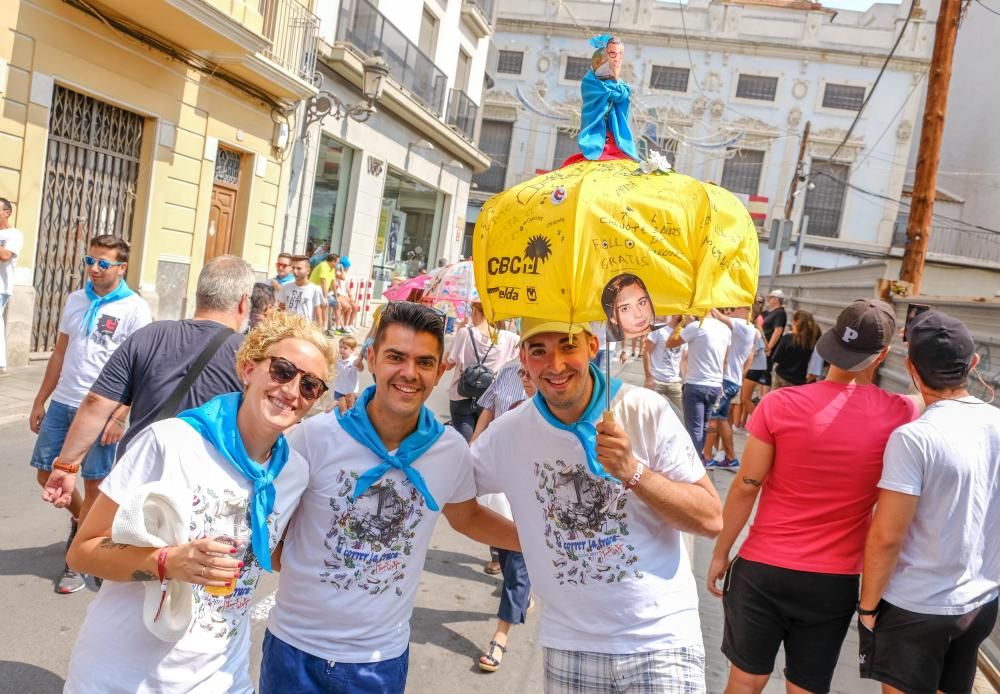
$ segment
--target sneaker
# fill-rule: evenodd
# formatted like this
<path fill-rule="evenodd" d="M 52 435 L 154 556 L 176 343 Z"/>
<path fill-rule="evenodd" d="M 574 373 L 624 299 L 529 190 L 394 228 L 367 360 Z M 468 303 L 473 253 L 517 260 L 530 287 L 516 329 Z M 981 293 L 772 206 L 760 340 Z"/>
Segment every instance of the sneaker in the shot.
<path fill-rule="evenodd" d="M 64 569 L 56 585 L 55 592 L 61 594 L 70 594 L 82 590 L 86 584 L 84 576 L 69 569 L 68 566 L 64 566 Z"/>

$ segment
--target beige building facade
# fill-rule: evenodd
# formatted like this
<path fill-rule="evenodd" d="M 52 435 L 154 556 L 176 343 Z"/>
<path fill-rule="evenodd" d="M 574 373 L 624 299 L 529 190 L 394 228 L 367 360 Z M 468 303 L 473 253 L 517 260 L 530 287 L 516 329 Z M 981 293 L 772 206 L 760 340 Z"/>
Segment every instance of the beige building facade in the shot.
<path fill-rule="evenodd" d="M 59 0 L 5 1 L 0 36 L 0 83 L 4 103 L 0 118 L 0 194 L 15 205 L 11 223 L 24 233 L 24 249 L 18 259 L 14 294 L 8 309 L 8 353 L 11 366 L 26 363 L 30 353 L 45 352 L 54 346 L 62 304 L 69 292 L 82 287 L 85 276 L 81 260 L 90 237 L 107 232 L 128 239 L 132 247 L 127 281 L 149 302 L 156 318 L 177 318 L 192 314 L 196 278 L 204 262 L 229 252 L 247 258 L 262 277 L 270 273 L 282 239 L 290 168 L 290 153 L 296 103 L 316 93 L 313 78 L 318 21 L 307 4 L 296 0 Z"/>

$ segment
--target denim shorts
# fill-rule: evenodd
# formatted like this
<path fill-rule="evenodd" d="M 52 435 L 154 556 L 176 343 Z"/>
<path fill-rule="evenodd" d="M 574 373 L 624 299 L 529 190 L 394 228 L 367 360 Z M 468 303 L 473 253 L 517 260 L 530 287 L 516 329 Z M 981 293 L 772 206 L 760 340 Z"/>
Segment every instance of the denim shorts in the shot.
<path fill-rule="evenodd" d="M 42 421 L 30 463 L 32 467 L 49 472 L 52 470 L 52 463 L 61 450 L 71 424 L 78 409 L 56 401 L 51 401 Z M 116 444 L 103 446 L 99 444 L 100 434 L 83 460 L 81 471 L 82 478 L 86 480 L 101 480 L 108 476 L 113 466 L 115 459 Z"/>
<path fill-rule="evenodd" d="M 724 380 L 723 385 L 721 398 L 713 409 L 708 414 L 708 419 L 727 419 L 729 414 L 729 410 L 732 399 L 740 392 L 741 384 L 726 380 Z"/>

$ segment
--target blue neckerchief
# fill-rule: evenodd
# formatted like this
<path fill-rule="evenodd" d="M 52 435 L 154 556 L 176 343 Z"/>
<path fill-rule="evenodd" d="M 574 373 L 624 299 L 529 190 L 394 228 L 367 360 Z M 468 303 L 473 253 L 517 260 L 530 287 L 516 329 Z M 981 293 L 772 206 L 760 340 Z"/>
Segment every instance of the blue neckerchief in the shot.
<path fill-rule="evenodd" d="M 289 458 L 289 449 L 284 435 L 279 435 L 271 451 L 270 463 L 266 468 L 249 458 L 237 426 L 237 413 L 243 397 L 241 393 L 228 393 L 214 398 L 200 407 L 183 411 L 177 417 L 191 426 L 206 440 L 213 445 L 220 455 L 254 485 L 250 502 L 250 516 L 252 536 L 252 547 L 261 568 L 271 572 L 271 554 L 267 518 L 273 511 L 276 497 L 274 482 Z"/>
<path fill-rule="evenodd" d="M 413 486 L 424 498 L 429 509 L 436 511 L 440 509 L 430 492 L 421 474 L 412 465 L 422 455 L 429 450 L 444 433 L 444 427 L 427 407 L 422 406 L 416 430 L 403 440 L 395 454 L 389 453 L 374 428 L 368 416 L 367 407 L 374 395 L 376 386 L 372 385 L 361 393 L 352 409 L 343 414 L 338 410 L 336 415 L 341 426 L 353 439 L 379 457 L 383 462 L 369 469 L 358 480 L 352 498 L 356 500 L 392 468 L 402 470 Z"/>
<path fill-rule="evenodd" d="M 86 297 L 90 300 L 90 304 L 83 318 L 82 324 L 85 335 L 89 335 L 96 326 L 98 318 L 98 313 L 101 307 L 105 305 L 128 297 L 134 294 L 134 291 L 130 289 L 124 280 L 120 280 L 119 284 L 114 290 L 103 296 L 97 295 L 93 288 L 92 282 L 88 280 L 85 286 Z"/>
<path fill-rule="evenodd" d="M 594 380 L 593 394 L 587 407 L 579 420 L 571 425 L 565 424 L 552 414 L 540 391 L 535 394 L 533 401 L 536 407 L 546 421 L 554 427 L 574 434 L 580 442 L 586 454 L 588 468 L 593 475 L 613 481 L 619 481 L 604 470 L 603 466 L 596 459 L 596 428 L 594 424 L 602 414 L 607 384 L 603 373 L 596 365 L 590 364 L 589 371 Z M 619 379 L 610 379 L 611 399 L 616 396 L 622 385 Z"/>
<path fill-rule="evenodd" d="M 581 116 L 581 127 L 578 137 L 578 144 L 581 152 L 587 160 L 598 160 L 605 148 L 607 131 L 610 129 L 619 148 L 633 159 L 639 160 L 628 121 L 630 104 L 631 89 L 626 82 L 600 79 L 590 69 L 583 78 L 581 87 L 583 102 Z"/>

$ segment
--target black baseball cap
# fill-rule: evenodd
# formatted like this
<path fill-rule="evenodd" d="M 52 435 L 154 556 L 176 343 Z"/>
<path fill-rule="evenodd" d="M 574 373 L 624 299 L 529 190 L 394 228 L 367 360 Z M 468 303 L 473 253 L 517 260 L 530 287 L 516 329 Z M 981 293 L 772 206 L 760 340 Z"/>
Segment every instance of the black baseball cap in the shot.
<path fill-rule="evenodd" d="M 895 312 L 891 306 L 884 301 L 858 299 L 845 308 L 838 317 L 835 326 L 824 334 L 816 344 L 816 349 L 824 360 L 837 367 L 852 372 L 860 371 L 870 366 L 885 347 L 891 343 L 896 330 Z"/>
<path fill-rule="evenodd" d="M 975 351 L 974 340 L 966 325 L 959 320 L 941 312 L 931 310 L 921 314 L 911 322 L 907 330 L 908 357 L 925 383 L 930 387 L 962 386 L 968 374 Z"/>

